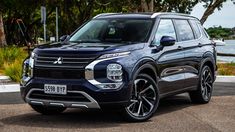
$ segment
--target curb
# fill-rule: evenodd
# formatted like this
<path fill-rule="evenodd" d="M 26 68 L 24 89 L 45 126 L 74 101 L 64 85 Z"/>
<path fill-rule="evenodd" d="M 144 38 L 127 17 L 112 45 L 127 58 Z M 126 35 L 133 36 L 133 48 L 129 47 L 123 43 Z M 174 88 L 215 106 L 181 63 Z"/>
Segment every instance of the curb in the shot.
<path fill-rule="evenodd" d="M 19 92 L 20 90 L 20 85 L 18 84 L 9 84 L 3 85 L 5 84 L 0 84 L 0 93 L 4 93 L 13 92 Z"/>
<path fill-rule="evenodd" d="M 0 80 L 3 80 L 10 79 L 8 76 L 0 76 Z"/>
<path fill-rule="evenodd" d="M 15 83 L 16 84 L 12 84 L 12 82 L 10 78 L 11 77 L 5 76 L 0 76 L 0 93 L 16 92 L 18 92 L 20 91 L 20 85 Z"/>
<path fill-rule="evenodd" d="M 216 82 L 224 82 L 235 83 L 235 76 L 217 76 L 216 79 L 215 83 Z"/>
<path fill-rule="evenodd" d="M 3 83 L 11 82 L 11 81 L 10 77 L 6 76 L 0 76 L 0 84 Z"/>

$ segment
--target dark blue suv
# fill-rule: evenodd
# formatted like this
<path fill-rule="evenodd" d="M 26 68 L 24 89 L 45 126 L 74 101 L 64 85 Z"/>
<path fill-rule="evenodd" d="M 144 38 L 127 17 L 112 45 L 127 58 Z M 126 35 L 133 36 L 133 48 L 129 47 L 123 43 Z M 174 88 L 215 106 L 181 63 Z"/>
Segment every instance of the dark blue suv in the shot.
<path fill-rule="evenodd" d="M 197 18 L 183 14 L 171 13 L 142 13 L 134 14 L 109 13 L 98 15 L 80 27 L 72 34 L 61 37 L 61 42 L 43 45 L 34 49 L 30 57 L 24 61 L 23 75 L 21 83 L 21 94 L 23 99 L 32 106 L 33 109 L 42 114 L 54 114 L 62 112 L 67 108 L 73 107 L 76 108 L 100 109 L 107 108 L 120 110 L 126 118 L 132 121 L 143 121 L 149 119 L 158 108 L 159 100 L 164 97 L 185 92 L 189 92 L 192 102 L 197 103 L 207 103 L 210 101 L 213 89 L 213 83 L 215 79 L 216 63 L 216 55 L 215 46 L 209 39 L 209 37 Z"/>

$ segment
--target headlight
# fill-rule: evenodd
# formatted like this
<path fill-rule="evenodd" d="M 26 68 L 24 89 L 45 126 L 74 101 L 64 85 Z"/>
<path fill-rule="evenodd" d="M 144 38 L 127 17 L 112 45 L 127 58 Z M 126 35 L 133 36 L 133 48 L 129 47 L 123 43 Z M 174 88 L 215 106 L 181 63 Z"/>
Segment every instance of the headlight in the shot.
<path fill-rule="evenodd" d="M 32 52 L 30 57 L 29 60 L 29 64 L 30 68 L 33 68 L 34 66 L 34 61 L 35 53 Z"/>
<path fill-rule="evenodd" d="M 120 53 L 105 54 L 101 56 L 96 60 L 91 63 L 87 66 L 85 68 L 85 78 L 92 84 L 102 89 L 116 89 L 120 88 L 123 84 L 123 69 L 121 65 L 119 64 L 113 63 L 109 64 L 106 68 L 106 74 L 107 79 L 113 81 L 111 82 L 98 82 L 94 77 L 94 67 L 99 63 L 103 61 L 111 60 L 114 59 L 128 56 L 131 53 L 129 52 L 118 52 Z"/>
<path fill-rule="evenodd" d="M 32 75 L 32 71 L 29 65 L 29 59 L 26 59 L 23 64 L 23 73 L 21 81 L 21 83 L 23 86 L 31 79 Z"/>
<path fill-rule="evenodd" d="M 33 77 L 33 71 L 34 63 L 35 53 L 32 53 L 29 59 L 25 60 L 23 66 L 23 78 L 26 78 L 28 80 Z"/>
<path fill-rule="evenodd" d="M 23 76 L 28 77 L 29 75 L 28 76 L 29 70 L 29 66 L 28 61 L 29 63 L 28 59 L 24 61 L 23 66 Z"/>
<path fill-rule="evenodd" d="M 123 74 L 122 70 L 122 66 L 119 64 L 109 64 L 107 67 L 107 77 L 108 79 L 113 81 L 118 82 L 122 81 L 122 74 Z"/>
<path fill-rule="evenodd" d="M 32 52 L 30 57 L 29 60 L 29 77 L 33 77 L 33 71 L 35 58 L 35 53 Z"/>
<path fill-rule="evenodd" d="M 111 58 L 122 57 L 127 56 L 131 53 L 129 52 L 120 52 L 120 53 L 106 54 L 103 55 L 98 58 L 100 59 L 104 59 Z"/>

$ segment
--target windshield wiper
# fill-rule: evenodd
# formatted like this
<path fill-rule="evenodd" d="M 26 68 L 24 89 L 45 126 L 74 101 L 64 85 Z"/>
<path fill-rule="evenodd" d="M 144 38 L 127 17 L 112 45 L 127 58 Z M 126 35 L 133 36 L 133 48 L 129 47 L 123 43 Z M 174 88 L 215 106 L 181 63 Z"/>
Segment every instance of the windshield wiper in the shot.
<path fill-rule="evenodd" d="M 135 41 L 122 41 L 122 43 L 132 44 L 139 43 L 141 42 Z"/>
<path fill-rule="evenodd" d="M 77 43 L 97 43 L 102 41 L 98 40 L 77 40 L 75 41 L 70 41 L 68 42 Z"/>
<path fill-rule="evenodd" d="M 130 44 L 140 43 L 140 41 L 129 41 L 117 40 L 113 40 L 109 39 L 111 40 L 100 41 L 103 43 L 121 43 L 119 44 L 123 43 Z"/>

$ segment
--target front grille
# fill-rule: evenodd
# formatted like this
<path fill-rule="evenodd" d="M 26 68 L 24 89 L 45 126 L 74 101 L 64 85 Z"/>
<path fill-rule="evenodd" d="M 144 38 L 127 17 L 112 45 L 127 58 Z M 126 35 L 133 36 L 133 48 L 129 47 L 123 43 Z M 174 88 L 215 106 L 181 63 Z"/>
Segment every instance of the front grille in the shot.
<path fill-rule="evenodd" d="M 63 55 L 37 55 L 35 58 L 35 65 L 33 73 L 34 78 L 35 77 L 53 79 L 79 79 L 84 78 L 85 72 L 85 67 L 99 56 L 95 55 L 91 55 L 87 56 L 83 55 L 77 55 L 69 54 L 65 55 L 61 54 Z M 58 61 L 58 57 L 61 62 L 62 63 L 56 63 L 54 62 Z"/>
<path fill-rule="evenodd" d="M 29 96 L 29 98 L 34 99 L 50 100 L 57 101 L 63 101 L 78 102 L 90 102 L 90 100 L 85 97 L 85 96 L 80 93 L 75 93 L 69 92 L 65 95 L 48 94 L 45 94 L 44 91 L 33 91 Z"/>
<path fill-rule="evenodd" d="M 44 78 L 53 79 L 79 79 L 84 78 L 84 70 L 82 69 L 70 69 L 64 68 L 66 69 L 58 68 L 47 68 L 35 67 L 34 70 L 34 77 Z"/>
<path fill-rule="evenodd" d="M 90 63 L 97 58 L 97 55 L 88 55 L 90 56 L 82 55 L 50 55 L 37 55 L 35 61 L 35 66 L 38 67 L 55 67 L 70 68 L 74 68 L 83 69 Z M 60 62 L 58 64 L 58 58 Z"/>

